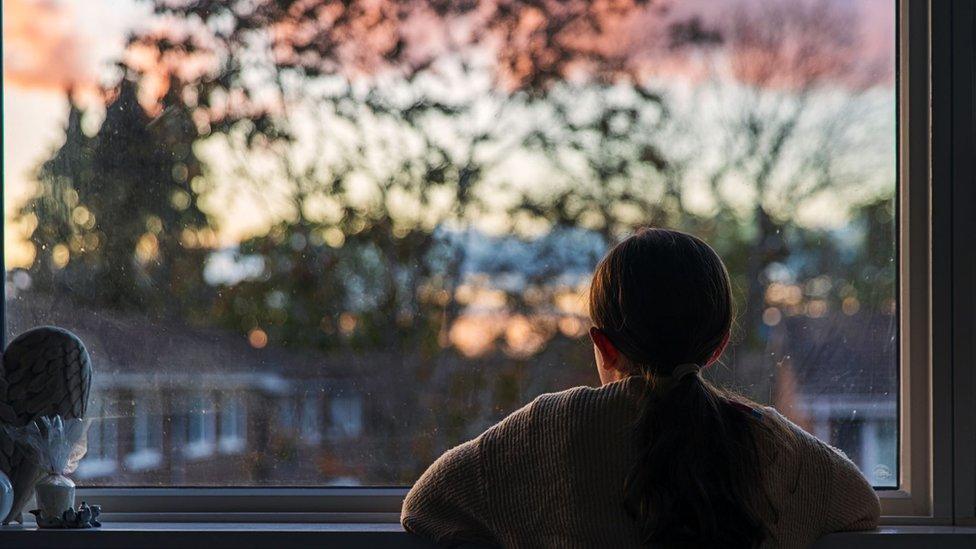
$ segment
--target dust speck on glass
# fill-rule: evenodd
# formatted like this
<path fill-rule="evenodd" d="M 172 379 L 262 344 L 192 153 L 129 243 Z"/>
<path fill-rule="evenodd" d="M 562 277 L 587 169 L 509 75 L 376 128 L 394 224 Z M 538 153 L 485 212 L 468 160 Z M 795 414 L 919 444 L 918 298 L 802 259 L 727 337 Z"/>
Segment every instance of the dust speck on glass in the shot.
<path fill-rule="evenodd" d="M 699 234 L 721 252 L 733 276 L 739 313 L 733 347 L 706 375 L 780 411 L 817 436 L 844 450 L 878 488 L 898 485 L 897 402 L 895 2 L 884 0 L 629 0 L 609 3 L 512 1 L 504 11 L 493 2 L 252 2 L 132 0 L 9 1 L 4 4 L 5 260 L 7 335 L 46 323 L 66 327 L 86 341 L 96 369 L 88 454 L 76 475 L 81 486 L 243 485 L 407 485 L 444 450 L 469 438 L 540 393 L 598 382 L 587 338 L 586 291 L 589 275 L 607 247 L 641 225 L 669 226 Z"/>

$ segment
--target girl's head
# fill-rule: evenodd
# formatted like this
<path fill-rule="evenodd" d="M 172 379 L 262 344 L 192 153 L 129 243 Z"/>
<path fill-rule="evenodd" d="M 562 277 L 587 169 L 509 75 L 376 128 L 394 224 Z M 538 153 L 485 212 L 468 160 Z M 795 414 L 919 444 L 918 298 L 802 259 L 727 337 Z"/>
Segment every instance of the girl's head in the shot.
<path fill-rule="evenodd" d="M 716 360 L 727 345 L 733 318 L 733 307 L 729 277 L 722 261 L 713 249 L 700 239 L 684 233 L 662 229 L 642 229 L 613 248 L 596 268 L 590 291 L 590 313 L 594 328 L 591 332 L 601 380 L 605 382 L 644 372 L 666 377 L 677 365 L 690 363 L 705 366 Z"/>
<path fill-rule="evenodd" d="M 590 296 L 591 332 L 601 380 L 605 383 L 631 376 L 642 377 L 644 394 L 635 413 L 636 460 L 625 485 L 626 506 L 638 524 L 644 544 L 745 547 L 758 545 L 767 537 L 763 517 L 771 518 L 769 502 L 762 488 L 759 456 L 753 435 L 756 428 L 763 428 L 751 403 L 715 388 L 700 376 L 698 370 L 718 359 L 727 344 L 733 319 L 733 307 L 729 277 L 720 257 L 700 239 L 680 232 L 661 229 L 642 229 L 613 248 L 598 266 L 592 282 Z"/>

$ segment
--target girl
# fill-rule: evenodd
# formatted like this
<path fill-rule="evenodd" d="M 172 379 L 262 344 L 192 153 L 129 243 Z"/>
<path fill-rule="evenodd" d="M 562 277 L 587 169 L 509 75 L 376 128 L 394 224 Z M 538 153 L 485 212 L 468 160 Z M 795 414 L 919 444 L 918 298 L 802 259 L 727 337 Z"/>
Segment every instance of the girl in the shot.
<path fill-rule="evenodd" d="M 701 377 L 700 370 L 719 359 L 727 345 L 733 321 L 733 306 L 729 276 L 719 256 L 699 238 L 671 230 L 644 229 L 614 247 L 597 267 L 590 289 L 591 336 L 602 388 L 581 387 L 541 396 L 476 438 L 445 453 L 419 479 L 404 502 L 401 520 L 407 530 L 440 543 L 480 542 L 512 547 L 622 547 L 648 545 L 704 547 L 806 547 L 827 532 L 876 528 L 880 512 L 878 497 L 853 463 L 776 412 L 716 388 Z"/>

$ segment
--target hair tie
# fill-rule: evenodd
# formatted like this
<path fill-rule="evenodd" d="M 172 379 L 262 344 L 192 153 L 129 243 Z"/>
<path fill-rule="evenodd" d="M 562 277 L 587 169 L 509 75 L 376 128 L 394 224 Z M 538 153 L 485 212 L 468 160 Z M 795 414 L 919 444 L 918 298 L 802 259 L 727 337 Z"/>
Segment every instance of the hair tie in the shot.
<path fill-rule="evenodd" d="M 669 377 L 673 379 L 674 382 L 678 382 L 689 375 L 697 374 L 700 370 L 700 366 L 693 363 L 685 363 L 677 366 L 673 369 Z"/>

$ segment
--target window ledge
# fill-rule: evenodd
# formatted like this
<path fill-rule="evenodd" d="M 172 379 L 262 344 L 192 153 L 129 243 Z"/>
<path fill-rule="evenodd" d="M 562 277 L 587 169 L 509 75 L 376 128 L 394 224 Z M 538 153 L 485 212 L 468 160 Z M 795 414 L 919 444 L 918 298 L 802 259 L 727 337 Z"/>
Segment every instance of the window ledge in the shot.
<path fill-rule="evenodd" d="M 36 530 L 32 525 L 0 527 L 0 546 L 11 549 L 44 546 L 113 548 L 117 547 L 194 546 L 206 545 L 209 549 L 238 548 L 246 546 L 264 546 L 287 547 L 334 545 L 344 547 L 372 547 L 425 548 L 433 545 L 405 533 L 399 524 L 375 523 L 284 524 L 280 523 L 137 523 L 116 522 L 95 530 Z M 968 548 L 976 546 L 976 527 L 920 526 L 886 526 L 877 531 L 832 534 L 819 541 L 814 547 L 870 549 L 876 547 L 892 548 L 915 547 Z"/>

